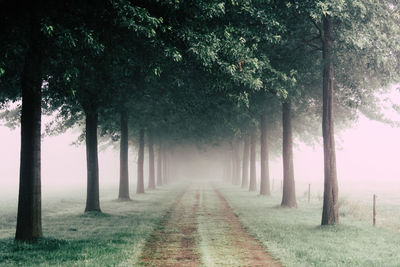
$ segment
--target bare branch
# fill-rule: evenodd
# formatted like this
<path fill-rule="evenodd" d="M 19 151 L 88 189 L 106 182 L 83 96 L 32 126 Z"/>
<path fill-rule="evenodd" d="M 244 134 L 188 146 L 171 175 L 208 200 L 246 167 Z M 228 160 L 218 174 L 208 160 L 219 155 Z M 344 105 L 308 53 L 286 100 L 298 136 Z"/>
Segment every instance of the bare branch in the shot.
<path fill-rule="evenodd" d="M 315 27 L 318 31 L 319 32 L 318 39 L 319 37 L 322 41 L 322 30 L 321 28 L 315 20 L 310 15 L 309 18 Z"/>
<path fill-rule="evenodd" d="M 316 40 L 321 38 L 321 36 L 320 35 L 316 35 L 316 36 L 310 39 L 311 40 L 304 40 L 306 39 L 302 40 L 308 43 L 310 43 Z"/>
<path fill-rule="evenodd" d="M 316 45 L 311 43 L 306 44 L 308 45 L 316 50 L 321 51 L 322 51 L 322 47 Z"/>
<path fill-rule="evenodd" d="M 310 39 L 310 40 L 303 39 L 301 40 L 303 44 L 308 46 L 312 48 L 314 49 L 312 50 L 318 50 L 322 51 L 322 47 L 321 47 L 314 43 L 312 42 L 318 39 L 321 39 L 319 35 L 315 37 Z"/>

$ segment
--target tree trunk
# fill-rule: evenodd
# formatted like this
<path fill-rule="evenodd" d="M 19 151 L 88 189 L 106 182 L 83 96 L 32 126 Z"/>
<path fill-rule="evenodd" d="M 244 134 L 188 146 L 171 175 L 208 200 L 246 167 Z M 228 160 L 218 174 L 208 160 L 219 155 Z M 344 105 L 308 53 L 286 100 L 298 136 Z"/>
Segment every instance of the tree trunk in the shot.
<path fill-rule="evenodd" d="M 87 167 L 87 195 L 85 212 L 96 211 L 100 212 L 99 193 L 99 180 L 98 157 L 98 142 L 97 138 L 98 116 L 98 112 L 94 107 L 93 109 L 85 111 L 86 119 L 86 145 Z"/>
<path fill-rule="evenodd" d="M 256 134 L 254 133 L 252 133 L 250 139 L 250 180 L 249 191 L 251 191 L 252 192 L 257 190 L 256 171 Z"/>
<path fill-rule="evenodd" d="M 267 131 L 267 115 L 265 114 L 261 116 L 260 124 L 261 136 L 261 172 L 260 191 L 260 195 L 265 195 L 269 196 L 271 195 L 270 188 L 269 165 L 268 145 L 267 142 L 268 138 Z"/>
<path fill-rule="evenodd" d="M 168 181 L 171 182 L 169 183 L 174 182 L 174 166 L 172 151 L 170 151 L 169 155 L 168 153 L 167 168 L 167 173 Z"/>
<path fill-rule="evenodd" d="M 38 18 L 32 18 L 29 48 L 25 57 L 24 67 L 21 78 L 22 102 L 21 125 L 20 175 L 17 223 L 15 240 L 26 241 L 42 238 L 41 206 L 41 96 L 42 74 L 42 61 L 43 59 L 42 48 L 40 44 L 40 26 Z"/>
<path fill-rule="evenodd" d="M 162 155 L 162 147 L 163 146 L 159 145 L 158 153 L 157 166 L 157 186 L 162 186 L 163 182 L 162 175 L 162 160 L 163 162 Z"/>
<path fill-rule="evenodd" d="M 235 152 L 233 144 L 231 147 L 231 160 L 230 158 L 231 165 L 230 163 L 231 169 L 231 182 L 234 186 L 236 178 L 235 176 L 236 174 L 236 169 Z"/>
<path fill-rule="evenodd" d="M 294 174 L 293 159 L 293 145 L 292 136 L 291 113 L 291 105 L 288 101 L 282 104 L 282 113 L 283 135 L 283 190 L 282 201 L 281 206 L 290 207 L 297 207 L 295 188 Z"/>
<path fill-rule="evenodd" d="M 163 146 L 163 151 L 162 149 L 163 157 L 162 155 L 163 160 L 162 162 L 163 164 L 162 169 L 163 175 L 163 177 L 164 181 L 163 179 L 164 184 L 168 184 L 169 180 L 168 182 L 167 167 L 167 154 L 165 146 Z"/>
<path fill-rule="evenodd" d="M 244 139 L 243 157 L 242 170 L 242 182 L 241 187 L 243 188 L 247 188 L 248 186 L 249 167 L 249 159 L 250 147 L 250 143 L 249 136 L 245 136 Z"/>
<path fill-rule="evenodd" d="M 233 173 L 232 176 L 232 183 L 235 185 L 239 185 L 240 183 L 240 165 L 239 146 L 239 142 L 236 140 L 234 140 L 233 143 L 233 152 L 232 157 L 233 165 L 232 163 L 233 170 L 232 168 Z"/>
<path fill-rule="evenodd" d="M 155 183 L 155 176 L 154 157 L 153 138 L 150 131 L 148 131 L 148 142 L 149 160 L 149 183 L 148 188 L 150 189 L 154 189 L 156 188 Z"/>
<path fill-rule="evenodd" d="M 226 164 L 225 163 L 226 171 L 226 180 L 229 184 L 233 179 L 232 178 L 232 154 L 231 156 L 232 150 L 228 149 L 226 152 L 226 156 L 225 160 Z"/>
<path fill-rule="evenodd" d="M 139 193 L 144 193 L 144 129 L 141 129 L 139 133 L 139 145 L 138 158 L 137 177 L 137 189 L 136 193 L 141 194 Z"/>
<path fill-rule="evenodd" d="M 224 159 L 222 162 L 222 167 L 221 165 L 222 169 L 222 179 L 225 180 L 226 180 L 227 175 L 226 164 Z"/>
<path fill-rule="evenodd" d="M 326 225 L 336 224 L 339 223 L 338 206 L 338 188 L 336 168 L 335 142 L 334 137 L 334 126 L 333 103 L 334 77 L 333 57 L 332 53 L 333 37 L 332 23 L 330 16 L 327 15 L 323 17 L 323 60 L 324 64 L 323 71 L 323 120 L 322 124 L 323 132 L 324 158 L 324 196 L 322 217 L 321 224 Z"/>
<path fill-rule="evenodd" d="M 126 111 L 122 111 L 120 115 L 121 130 L 120 151 L 120 172 L 119 195 L 119 199 L 122 200 L 128 200 L 130 199 L 129 192 L 129 184 L 128 161 L 128 115 Z"/>

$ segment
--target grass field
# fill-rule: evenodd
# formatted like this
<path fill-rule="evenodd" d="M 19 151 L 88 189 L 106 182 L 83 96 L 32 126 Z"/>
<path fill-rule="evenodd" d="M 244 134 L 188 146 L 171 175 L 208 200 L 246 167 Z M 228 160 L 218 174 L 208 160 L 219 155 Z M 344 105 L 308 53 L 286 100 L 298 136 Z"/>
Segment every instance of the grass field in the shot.
<path fill-rule="evenodd" d="M 298 197 L 298 209 L 280 208 L 281 195 L 276 193 L 271 197 L 262 197 L 254 193 L 250 193 L 246 190 L 224 184 L 217 184 L 217 188 L 221 191 L 246 229 L 263 244 L 265 248 L 285 266 L 400 266 L 400 255 L 398 251 L 400 247 L 400 235 L 393 224 L 389 227 L 373 227 L 370 220 L 364 218 L 364 212 L 359 209 L 365 209 L 365 205 L 356 205 L 353 201 L 346 199 L 342 201 L 340 225 L 324 227 L 320 226 L 322 202 L 317 198 L 307 204 L 305 197 Z M 381 209 L 386 210 L 390 209 L 390 205 Z"/>
<path fill-rule="evenodd" d="M 281 195 L 277 191 L 270 197 L 261 197 L 256 193 L 226 184 L 214 182 L 215 186 L 223 194 L 236 215 L 249 233 L 258 240 L 270 254 L 286 266 L 400 266 L 400 258 L 399 207 L 395 205 L 395 201 L 389 197 L 380 196 L 377 228 L 371 225 L 370 209 L 366 203 L 354 200 L 356 196 L 345 196 L 340 199 L 340 225 L 325 227 L 320 226 L 322 200 L 317 194 L 312 197 L 311 203 L 307 203 L 306 195 L 298 194 L 298 209 L 280 208 Z M 16 217 L 16 200 L 0 201 L 0 266 L 139 266 L 138 261 L 146 242 L 167 213 L 188 184 L 177 184 L 163 187 L 142 195 L 132 194 L 133 202 L 119 202 L 115 200 L 115 189 L 102 194 L 101 206 L 103 214 L 83 214 L 85 202 L 81 194 L 43 197 L 43 230 L 45 238 L 34 244 L 22 244 L 14 241 Z M 197 215 L 197 225 L 199 233 L 204 235 L 205 230 L 203 226 L 210 222 L 209 214 L 213 209 L 206 212 L 200 209 Z M 207 265 L 207 261 L 211 259 L 205 251 L 207 243 L 199 237 L 197 245 L 202 255 L 203 264 Z M 219 229 L 210 226 L 208 231 Z M 224 248 L 218 248 L 219 252 L 223 254 Z M 227 260 L 233 257 L 224 254 Z M 222 233 L 213 233 L 212 237 Z"/>
<path fill-rule="evenodd" d="M 171 185 L 140 195 L 132 194 L 133 201 L 127 202 L 119 202 L 114 199 L 115 192 L 110 193 L 108 197 L 103 198 L 101 202 L 102 214 L 83 214 L 85 203 L 83 199 L 78 197 L 64 198 L 51 197 L 43 200 L 43 231 L 45 238 L 34 244 L 26 244 L 14 242 L 16 214 L 15 205 L 4 203 L 0 206 L 0 266 L 117 266 L 134 266 L 148 237 L 166 212 L 175 201 L 185 185 Z"/>

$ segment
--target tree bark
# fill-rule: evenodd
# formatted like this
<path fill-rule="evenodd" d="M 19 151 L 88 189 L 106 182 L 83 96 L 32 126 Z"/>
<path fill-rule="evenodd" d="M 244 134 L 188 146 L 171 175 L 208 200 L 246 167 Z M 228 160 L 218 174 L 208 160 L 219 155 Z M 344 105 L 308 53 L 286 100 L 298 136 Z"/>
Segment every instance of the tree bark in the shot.
<path fill-rule="evenodd" d="M 260 136 L 261 142 L 261 172 L 260 191 L 260 195 L 265 195 L 269 196 L 271 195 L 270 188 L 269 165 L 268 145 L 267 143 L 268 139 L 267 126 L 267 115 L 265 114 L 261 116 L 260 122 L 261 138 Z"/>
<path fill-rule="evenodd" d="M 149 160 L 149 183 L 148 188 L 151 189 L 155 189 L 156 187 L 155 182 L 155 173 L 154 158 L 154 154 L 153 139 L 151 131 L 148 131 L 148 142 Z"/>
<path fill-rule="evenodd" d="M 297 207 L 295 188 L 294 174 L 293 159 L 293 143 L 292 136 L 291 113 L 291 105 L 288 101 L 282 104 L 282 113 L 283 135 L 283 190 L 282 201 L 281 206 L 290 207 Z"/>
<path fill-rule="evenodd" d="M 323 69 L 323 120 L 322 124 L 323 132 L 324 158 L 324 196 L 322 217 L 321 224 L 326 225 L 336 224 L 339 223 L 338 202 L 338 188 L 336 168 L 335 142 L 334 137 L 334 125 L 333 102 L 334 80 L 334 71 L 332 50 L 333 42 L 333 32 L 331 19 L 329 15 L 325 15 L 323 18 L 323 60 L 324 64 Z"/>
<path fill-rule="evenodd" d="M 21 125 L 21 139 L 20 162 L 20 176 L 17 221 L 15 240 L 28 241 L 40 238 L 42 237 L 41 206 L 41 94 L 43 53 L 40 43 L 41 36 L 39 19 L 35 17 L 31 21 L 31 28 L 29 46 L 25 59 L 23 71 L 21 77 L 22 102 Z"/>
<path fill-rule="evenodd" d="M 99 197 L 99 180 L 98 157 L 98 142 L 97 138 L 98 118 L 98 113 L 96 108 L 93 108 L 85 110 L 86 120 L 86 145 L 87 167 L 87 195 L 85 212 L 96 211 L 101 212 L 100 208 Z"/>
<path fill-rule="evenodd" d="M 247 188 L 248 186 L 249 168 L 249 161 L 250 147 L 250 143 L 249 136 L 245 136 L 244 139 L 243 155 L 242 172 L 242 182 L 241 187 L 243 188 Z"/>
<path fill-rule="evenodd" d="M 144 193 L 144 129 L 141 129 L 139 133 L 139 145 L 138 158 L 137 177 L 137 189 L 136 193 L 141 194 L 139 193 Z"/>
<path fill-rule="evenodd" d="M 119 193 L 119 197 L 117 197 L 121 200 L 128 200 L 130 199 L 129 192 L 129 183 L 128 160 L 128 115 L 126 111 L 122 111 L 120 115 L 121 130 L 120 149 L 120 174 Z"/>
<path fill-rule="evenodd" d="M 162 147 L 163 146 L 159 145 L 157 161 L 157 186 L 162 186 L 163 182 L 162 175 L 162 160 L 163 162 L 162 155 Z"/>
<path fill-rule="evenodd" d="M 250 178 L 249 191 L 253 192 L 257 190 L 256 171 L 256 134 L 254 133 L 253 132 L 250 138 Z"/>

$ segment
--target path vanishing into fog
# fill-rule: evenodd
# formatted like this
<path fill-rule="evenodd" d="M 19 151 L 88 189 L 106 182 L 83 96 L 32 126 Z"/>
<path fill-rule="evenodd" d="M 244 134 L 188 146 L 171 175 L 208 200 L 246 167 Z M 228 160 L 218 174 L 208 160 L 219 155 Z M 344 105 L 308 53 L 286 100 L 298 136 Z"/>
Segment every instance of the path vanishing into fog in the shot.
<path fill-rule="evenodd" d="M 141 255 L 141 264 L 145 266 L 256 266 L 282 266 L 273 259 L 261 246 L 258 242 L 246 232 L 224 198 L 217 189 L 208 184 L 202 183 L 195 183 L 187 188 L 173 206 L 146 244 Z"/>

